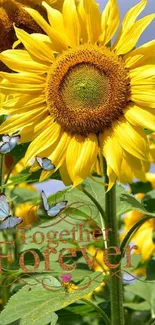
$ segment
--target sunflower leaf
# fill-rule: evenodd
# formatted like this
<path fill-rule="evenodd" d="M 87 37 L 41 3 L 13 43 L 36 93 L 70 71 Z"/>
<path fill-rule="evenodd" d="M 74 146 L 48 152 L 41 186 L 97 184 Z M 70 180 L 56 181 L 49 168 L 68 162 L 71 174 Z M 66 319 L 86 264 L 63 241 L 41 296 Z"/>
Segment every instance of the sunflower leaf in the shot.
<path fill-rule="evenodd" d="M 15 195 L 17 197 L 16 200 L 16 204 L 20 204 L 24 202 L 29 202 L 35 199 L 39 198 L 39 193 L 37 191 L 33 191 L 29 189 L 25 188 L 21 188 L 18 187 L 14 188 L 11 192 L 11 197 L 12 199 Z"/>
<path fill-rule="evenodd" d="M 46 286 L 51 289 L 53 285 L 53 290 L 47 290 L 42 286 L 41 282 L 44 278 L 43 276 L 39 278 L 41 283 L 30 287 L 29 285 L 24 286 L 24 287 L 11 297 L 8 303 L 5 308 L 2 312 L 0 316 L 0 325 L 7 325 L 12 322 L 20 319 L 20 325 L 27 325 L 27 321 L 29 320 L 29 324 L 36 325 L 41 325 L 46 324 L 50 322 L 54 325 L 53 318 L 57 316 L 52 316 L 54 312 L 63 308 L 81 299 L 95 289 L 103 279 L 103 274 L 95 272 L 88 279 L 84 279 L 80 284 L 80 288 L 85 287 L 82 291 L 77 289 L 70 293 L 66 293 L 62 288 L 60 282 L 50 275 L 46 277 Z M 32 280 L 34 284 L 35 279 L 34 276 Z"/>

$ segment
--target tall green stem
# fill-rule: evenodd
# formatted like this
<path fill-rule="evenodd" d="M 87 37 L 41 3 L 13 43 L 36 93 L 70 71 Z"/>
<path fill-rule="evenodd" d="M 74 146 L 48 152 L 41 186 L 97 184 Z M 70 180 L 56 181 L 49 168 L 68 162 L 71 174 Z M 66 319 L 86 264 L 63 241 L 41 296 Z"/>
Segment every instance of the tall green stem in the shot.
<path fill-rule="evenodd" d="M 0 155 L 0 189 L 2 189 L 1 188 L 4 184 L 4 169 L 5 155 L 1 154 Z M 9 297 L 9 287 L 7 285 L 7 279 L 4 284 L 3 290 L 2 293 L 3 306 L 5 306 L 8 301 Z M 6 256 L 8 252 L 8 248 L 6 244 L 5 244 L 4 249 L 4 253 Z M 3 233 L 3 234 L 5 241 L 9 241 L 7 239 L 7 232 L 6 234 L 4 230 Z M 0 190 L 0 192 L 4 192 L 3 190 Z M 6 266 L 7 268 L 7 265 Z"/>
<path fill-rule="evenodd" d="M 110 268 L 110 290 L 111 312 L 111 325 L 124 325 L 124 320 L 123 299 L 123 285 L 122 280 L 121 269 L 119 263 L 118 258 L 118 256 L 120 260 L 120 256 L 113 255 L 109 256 L 109 260 L 112 265 L 119 265 L 115 268 Z M 112 230 L 109 234 L 109 239 L 107 243 L 108 248 L 113 246 L 119 248 L 120 242 L 119 244 L 118 222 L 116 216 L 116 187 L 115 185 L 108 192 L 107 191 L 105 196 L 106 216 L 106 226 L 107 228 L 111 228 Z M 109 254 L 110 254 L 114 253 L 114 249 L 108 250 Z M 108 183 L 108 178 L 106 175 L 106 183 Z"/>
<path fill-rule="evenodd" d="M 0 189 L 4 184 L 4 160 L 5 156 L 2 154 L 0 154 Z M 3 193 L 3 190 L 2 191 Z"/>

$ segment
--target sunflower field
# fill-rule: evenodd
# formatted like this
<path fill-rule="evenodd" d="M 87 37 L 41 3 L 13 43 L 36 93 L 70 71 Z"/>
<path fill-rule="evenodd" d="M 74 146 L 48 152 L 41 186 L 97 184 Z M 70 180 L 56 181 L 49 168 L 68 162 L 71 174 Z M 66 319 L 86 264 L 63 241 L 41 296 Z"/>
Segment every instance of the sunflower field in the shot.
<path fill-rule="evenodd" d="M 122 19 L 118 0 L 0 0 L 0 325 L 139 325 L 155 325 L 155 175 L 154 171 L 155 151 L 155 39 L 139 45 L 139 39 L 148 26 L 153 26 L 155 18 L 155 3 L 153 12 L 145 15 L 149 0 L 139 0 L 128 10 Z"/>

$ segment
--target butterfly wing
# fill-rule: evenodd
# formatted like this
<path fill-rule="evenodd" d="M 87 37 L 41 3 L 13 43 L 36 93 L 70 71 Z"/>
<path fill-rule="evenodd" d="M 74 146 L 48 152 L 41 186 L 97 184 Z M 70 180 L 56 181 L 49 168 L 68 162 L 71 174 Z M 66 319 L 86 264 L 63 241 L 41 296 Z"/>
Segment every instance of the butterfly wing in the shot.
<path fill-rule="evenodd" d="M 16 217 L 10 216 L 12 217 L 7 217 L 2 223 L 0 226 L 0 230 L 6 229 L 8 228 L 12 228 L 23 222 L 23 219 Z"/>
<path fill-rule="evenodd" d="M 9 216 L 10 212 L 8 201 L 5 195 L 1 194 L 0 195 L 0 219 L 3 219 Z"/>
<path fill-rule="evenodd" d="M 51 160 L 45 157 L 42 159 L 42 168 L 45 170 L 51 170 L 55 169 L 55 167 L 52 163 Z"/>
<path fill-rule="evenodd" d="M 9 152 L 10 152 L 10 146 L 8 142 L 3 143 L 2 141 L 0 144 L 0 153 L 5 154 Z"/>
<path fill-rule="evenodd" d="M 42 164 L 43 166 L 42 162 L 42 158 L 37 156 L 36 155 L 36 159 L 41 168 L 42 168 Z"/>
<path fill-rule="evenodd" d="M 43 158 L 36 156 L 36 159 L 42 169 L 43 168 L 45 170 L 51 170 L 55 169 L 55 167 L 52 163 L 51 160 L 45 157 Z"/>
<path fill-rule="evenodd" d="M 47 201 L 47 198 L 43 190 L 41 194 L 42 195 L 43 205 L 45 210 L 48 211 L 49 209 L 49 205 Z"/>
<path fill-rule="evenodd" d="M 56 205 L 51 206 L 47 212 L 48 215 L 51 216 L 55 217 L 56 216 L 66 207 L 67 203 L 67 201 L 63 201 L 61 202 L 54 204 Z"/>
<path fill-rule="evenodd" d="M 6 134 L 2 136 L 2 141 L 6 143 L 8 142 L 8 144 L 10 140 L 10 136 Z"/>
<path fill-rule="evenodd" d="M 47 212 L 48 216 L 54 217 L 58 215 L 60 211 L 60 208 L 55 206 L 51 206 Z"/>
<path fill-rule="evenodd" d="M 60 211 L 64 209 L 66 206 L 68 202 L 67 201 L 63 201 L 58 203 L 57 202 L 56 207 L 60 209 Z"/>
<path fill-rule="evenodd" d="M 15 136 L 11 137 L 10 138 L 9 144 L 10 146 L 10 151 L 16 146 L 20 138 L 20 135 Z"/>

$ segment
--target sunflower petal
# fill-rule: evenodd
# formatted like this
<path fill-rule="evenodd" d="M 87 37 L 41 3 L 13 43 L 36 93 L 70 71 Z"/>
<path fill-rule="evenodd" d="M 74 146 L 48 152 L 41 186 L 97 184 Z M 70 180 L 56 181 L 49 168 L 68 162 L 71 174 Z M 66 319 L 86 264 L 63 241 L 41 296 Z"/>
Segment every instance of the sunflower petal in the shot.
<path fill-rule="evenodd" d="M 88 36 L 88 41 L 93 44 L 97 41 L 101 33 L 101 15 L 98 7 L 100 6 L 93 0 L 81 0 L 81 9 L 84 14 L 84 18 L 87 30 Z"/>
<path fill-rule="evenodd" d="M 154 108 L 155 104 L 154 106 L 155 90 L 155 86 L 153 85 L 141 85 L 141 84 L 138 86 L 132 86 L 131 99 L 133 102 L 140 106 L 148 107 L 153 108 Z"/>
<path fill-rule="evenodd" d="M 20 142 L 23 143 L 30 142 L 34 140 L 38 134 L 36 134 L 38 133 L 34 131 L 35 122 L 34 122 L 30 125 L 22 128 L 22 130 L 20 130 Z M 39 124 L 39 121 L 38 122 Z"/>
<path fill-rule="evenodd" d="M 59 169 L 61 177 L 62 180 L 66 187 L 67 186 L 68 186 L 72 184 L 72 181 L 68 173 L 66 162 L 66 160 L 64 160 L 64 161 L 60 167 Z"/>
<path fill-rule="evenodd" d="M 40 105 L 43 105 L 45 102 L 45 100 L 44 96 L 34 97 L 33 100 L 31 95 L 24 95 L 24 94 L 20 97 L 19 95 L 15 96 L 12 98 L 3 103 L 3 107 L 8 111 L 8 114 L 22 114 L 25 112 L 35 109 L 39 109 Z M 48 109 L 45 103 L 44 108 L 44 111 Z"/>
<path fill-rule="evenodd" d="M 63 132 L 60 139 L 56 142 L 51 154 L 48 157 L 56 167 L 54 170 L 50 171 L 48 171 L 42 170 L 39 181 L 42 181 L 50 177 L 57 169 L 61 167 L 64 161 L 65 160 L 67 147 L 69 143 L 71 138 L 69 137 L 71 136 L 64 132 Z"/>
<path fill-rule="evenodd" d="M 25 72 L 15 73 L 0 72 L 0 77 L 7 79 L 8 81 L 12 83 L 33 84 L 41 84 L 45 83 L 46 80 L 45 77 L 37 75 L 33 73 L 32 74 L 30 73 Z"/>
<path fill-rule="evenodd" d="M 46 8 L 49 22 L 52 28 L 53 29 L 59 34 L 61 30 L 61 38 L 63 35 L 64 41 L 65 39 L 66 44 L 69 43 L 68 37 L 65 30 L 64 25 L 63 16 L 61 12 L 55 9 L 50 6 L 45 2 L 43 0 L 42 5 Z"/>
<path fill-rule="evenodd" d="M 130 70 L 129 75 L 130 79 L 130 83 L 132 86 L 139 85 L 141 83 L 145 84 L 148 83 L 153 84 L 151 85 L 155 84 L 155 77 L 154 79 L 155 71 L 155 66 L 153 65 L 146 65 L 146 64 L 143 66 L 141 66 L 134 69 Z"/>
<path fill-rule="evenodd" d="M 123 118 L 122 119 L 114 124 L 113 129 L 117 139 L 118 139 L 119 144 L 128 152 L 134 156 L 140 159 L 147 160 L 149 159 L 149 149 L 147 139 L 144 132 L 143 131 L 140 127 L 132 125 L 129 123 Z"/>
<path fill-rule="evenodd" d="M 19 28 L 15 27 L 15 30 L 17 38 L 18 38 L 29 52 L 36 57 L 40 61 L 48 62 L 52 63 L 54 58 L 52 49 L 50 52 L 49 47 L 46 43 L 36 38 L 36 39 L 23 30 Z"/>
<path fill-rule="evenodd" d="M 83 5 L 84 4 L 80 1 L 77 6 L 77 11 L 79 19 L 80 26 L 81 28 L 80 27 L 81 31 L 81 35 L 82 43 L 86 43 L 88 40 L 88 36 L 87 29 L 85 21 L 85 11 Z"/>
<path fill-rule="evenodd" d="M 155 131 L 155 120 L 154 109 L 148 108 L 146 109 L 142 107 L 139 107 L 133 104 L 124 114 L 126 118 L 131 124 L 136 125 L 140 125 L 150 130 Z"/>
<path fill-rule="evenodd" d="M 131 166 L 128 161 L 128 157 L 129 157 L 127 152 L 125 150 L 123 153 L 122 165 L 121 163 L 120 169 L 120 173 L 119 180 L 120 182 L 125 184 L 128 183 L 132 183 L 134 175 L 133 171 L 131 167 Z M 132 156 L 130 156 L 134 158 L 136 157 Z M 141 161 L 139 160 L 137 159 L 137 161 Z"/>
<path fill-rule="evenodd" d="M 70 40 L 70 44 L 69 45 L 73 47 L 79 45 L 80 37 L 80 26 L 77 11 L 75 3 L 75 0 L 65 0 L 63 6 L 63 13 L 64 25 L 68 36 Z"/>
<path fill-rule="evenodd" d="M 83 144 L 85 138 L 79 135 L 74 135 L 71 139 L 67 149 L 66 156 L 66 163 L 69 175 L 72 180 L 72 182 L 75 178 L 75 169 L 76 163 L 80 154 L 82 148 L 82 144 Z"/>
<path fill-rule="evenodd" d="M 23 50 L 7 50 L 0 53 L 0 57 L 1 61 L 5 64 L 12 70 L 17 72 L 21 72 L 26 71 L 32 73 L 43 74 L 41 73 L 47 72 L 49 65 L 49 63 L 48 62 L 40 63 L 31 58 L 30 54 L 27 51 Z"/>
<path fill-rule="evenodd" d="M 107 192 L 108 191 L 112 188 L 116 181 L 116 176 L 112 168 L 108 165 L 107 166 L 107 173 L 109 181 L 108 186 Z"/>
<path fill-rule="evenodd" d="M 95 164 L 97 158 L 98 148 L 98 143 L 97 138 L 95 134 L 89 134 L 85 140 L 82 145 L 81 151 L 75 166 L 75 177 L 73 185 L 74 186 L 78 184 L 88 176 L 92 174 L 91 173 Z"/>
<path fill-rule="evenodd" d="M 71 136 L 68 133 L 64 132 L 63 132 L 59 141 L 55 149 L 52 153 L 48 158 L 52 160 L 52 162 L 56 167 L 55 171 L 61 166 L 66 156 L 66 154 L 67 148 L 71 140 Z"/>
<path fill-rule="evenodd" d="M 101 23 L 102 32 L 100 37 L 99 40 L 101 42 L 104 44 L 107 44 L 113 37 L 116 32 L 119 25 L 120 20 L 120 16 L 117 0 L 109 0 L 102 14 Z"/>
<path fill-rule="evenodd" d="M 119 42 L 123 34 L 128 32 L 133 26 L 135 21 L 139 15 L 143 10 L 145 7 L 147 3 L 147 0 L 141 0 L 138 4 L 131 8 L 126 14 L 122 22 L 122 26 L 120 31 L 119 32 L 117 37 L 113 45 L 113 48 L 115 48 Z"/>
<path fill-rule="evenodd" d="M 53 49 L 57 50 L 58 51 L 62 51 L 63 49 L 67 49 L 68 45 L 65 38 L 63 37 L 65 36 L 50 26 L 40 14 L 35 10 L 31 8 L 25 8 L 25 9 L 32 17 L 36 22 L 46 33 L 50 38 L 53 45 Z"/>
<path fill-rule="evenodd" d="M 154 56 L 155 54 L 155 40 L 154 40 L 145 44 L 131 52 L 125 55 L 124 58 L 126 67 L 130 68 L 131 69 L 136 68 L 138 66 L 142 65 L 146 60 L 147 59 Z"/>
<path fill-rule="evenodd" d="M 99 139 L 101 143 L 100 146 L 101 147 L 103 151 L 103 155 L 105 158 L 107 163 L 114 171 L 117 176 L 119 176 L 120 172 L 120 167 L 122 160 L 122 148 L 119 143 L 113 131 L 107 130 L 102 134 L 101 133 Z"/>
<path fill-rule="evenodd" d="M 36 109 L 34 109 L 34 110 L 20 115 L 18 114 L 11 117 L 4 122 L 0 127 L 0 134 L 9 133 L 11 133 L 21 129 L 26 126 L 31 125 L 33 122 L 33 120 L 36 120 L 36 123 L 38 119 L 44 119 L 47 113 L 44 113 L 42 106 L 37 112 L 37 117 L 36 114 Z"/>
<path fill-rule="evenodd" d="M 64 30 L 63 17 L 61 12 L 60 11 L 53 8 L 47 3 L 43 1 L 42 4 L 45 9 L 46 7 L 49 22 L 52 27 L 53 28 L 59 31 L 60 30 Z"/>
<path fill-rule="evenodd" d="M 47 122 L 48 121 L 44 120 L 44 131 L 42 131 L 38 137 L 36 137 L 34 141 L 30 144 L 25 156 L 25 164 L 26 164 L 35 156 L 41 151 L 45 150 L 46 149 L 51 145 L 56 142 L 60 134 L 60 127 L 57 123 L 53 123 L 53 120 L 52 122 L 47 124 Z"/>
<path fill-rule="evenodd" d="M 1 84 L 3 83 L 0 84 L 0 89 L 1 89 L 3 93 L 8 94 L 12 93 L 12 92 L 16 93 L 20 93 L 25 94 L 32 92 L 38 92 L 40 96 L 40 92 L 43 92 L 45 84 L 44 83 L 42 84 L 22 84 L 14 83 L 4 82 L 6 83 Z"/>
<path fill-rule="evenodd" d="M 148 0 L 141 0 L 138 4 L 131 8 L 126 14 L 123 20 L 122 24 L 123 30 L 129 30 L 133 25 L 135 21 L 140 14 L 144 9 L 146 7 L 147 1 Z"/>
<path fill-rule="evenodd" d="M 151 14 L 147 16 L 146 16 L 139 20 L 134 23 L 134 24 L 129 31 L 124 31 L 120 37 L 119 41 L 117 43 L 114 47 L 115 51 L 116 51 L 117 55 L 121 55 L 126 53 L 133 49 L 138 41 L 141 35 L 149 24 L 152 22 L 155 17 L 155 14 Z"/>

